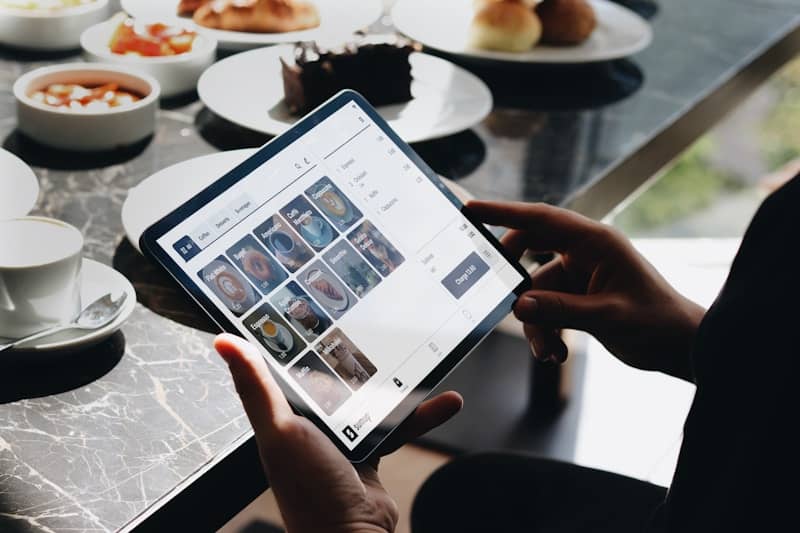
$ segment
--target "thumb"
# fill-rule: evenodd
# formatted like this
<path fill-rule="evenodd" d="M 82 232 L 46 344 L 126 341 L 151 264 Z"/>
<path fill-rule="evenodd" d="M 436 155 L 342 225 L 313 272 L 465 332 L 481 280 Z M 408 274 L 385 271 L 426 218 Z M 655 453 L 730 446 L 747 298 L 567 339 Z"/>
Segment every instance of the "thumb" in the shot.
<path fill-rule="evenodd" d="M 608 296 L 596 294 L 592 295 L 582 295 L 562 292 L 533 290 L 525 293 L 519 298 L 514 307 L 514 314 L 522 322 L 532 324 L 545 324 L 554 329 L 575 329 L 587 331 L 591 331 L 603 320 L 607 319 L 607 314 L 611 306 L 611 302 Z"/>
<path fill-rule="evenodd" d="M 214 347 L 228 365 L 238 394 L 259 442 L 272 436 L 279 430 L 282 423 L 295 416 L 282 391 L 272 375 L 266 362 L 257 348 L 246 340 L 230 334 L 221 334 L 214 339 Z"/>

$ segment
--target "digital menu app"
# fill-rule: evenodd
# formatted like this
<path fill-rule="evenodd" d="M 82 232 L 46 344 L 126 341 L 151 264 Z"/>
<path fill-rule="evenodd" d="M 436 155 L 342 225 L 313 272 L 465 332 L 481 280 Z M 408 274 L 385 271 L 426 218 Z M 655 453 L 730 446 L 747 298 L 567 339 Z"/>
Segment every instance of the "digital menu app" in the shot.
<path fill-rule="evenodd" d="M 508 296 L 523 279 L 410 158 L 354 103 L 344 106 L 163 235 L 157 242 L 190 276 L 242 335 L 259 347 L 270 364 L 347 447 L 355 448 L 428 374 Z"/>

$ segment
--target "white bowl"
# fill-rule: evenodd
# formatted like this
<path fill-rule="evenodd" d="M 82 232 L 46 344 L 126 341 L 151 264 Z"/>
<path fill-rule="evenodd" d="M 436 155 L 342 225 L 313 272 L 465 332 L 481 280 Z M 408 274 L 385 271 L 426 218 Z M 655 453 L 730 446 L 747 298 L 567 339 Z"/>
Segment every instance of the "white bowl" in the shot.
<path fill-rule="evenodd" d="M 212 38 L 198 33 L 190 51 L 173 56 L 149 57 L 115 54 L 109 49 L 109 42 L 120 21 L 116 18 L 93 26 L 84 31 L 80 38 L 80 42 L 86 57 L 89 61 L 124 65 L 144 72 L 154 77 L 160 83 L 162 97 L 170 97 L 196 89 L 198 80 L 203 71 L 215 62 L 217 42 Z M 167 24 L 181 26 L 194 30 L 193 26 L 179 19 L 168 21 L 155 21 Z"/>
<path fill-rule="evenodd" d="M 106 150 L 135 143 L 154 133 L 156 113 L 161 88 L 154 77 L 116 65 L 74 63 L 40 68 L 22 75 L 14 84 L 13 90 L 17 103 L 17 127 L 22 133 L 39 142 L 56 148 L 81 151 Z M 34 100 L 30 95 L 55 83 L 73 83 L 92 86 L 116 82 L 120 87 L 143 95 L 142 99 L 129 106 L 104 110 L 79 111 L 59 109 Z"/>
<path fill-rule="evenodd" d="M 109 0 L 96 0 L 90 4 L 53 10 L 31 10 L 16 8 L 0 7 L 0 43 L 16 47 L 40 50 L 66 50 L 80 47 L 80 34 L 87 28 L 109 17 Z"/>

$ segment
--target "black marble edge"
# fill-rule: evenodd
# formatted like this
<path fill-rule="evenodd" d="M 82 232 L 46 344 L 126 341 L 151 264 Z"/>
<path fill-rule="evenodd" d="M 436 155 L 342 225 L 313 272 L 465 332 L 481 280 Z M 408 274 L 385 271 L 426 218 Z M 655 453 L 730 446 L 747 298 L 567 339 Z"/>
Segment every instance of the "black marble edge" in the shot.
<path fill-rule="evenodd" d="M 247 432 L 174 488 L 121 527 L 121 532 L 202 531 L 214 531 L 220 528 L 269 487 L 261 466 L 254 434 L 250 429 Z"/>

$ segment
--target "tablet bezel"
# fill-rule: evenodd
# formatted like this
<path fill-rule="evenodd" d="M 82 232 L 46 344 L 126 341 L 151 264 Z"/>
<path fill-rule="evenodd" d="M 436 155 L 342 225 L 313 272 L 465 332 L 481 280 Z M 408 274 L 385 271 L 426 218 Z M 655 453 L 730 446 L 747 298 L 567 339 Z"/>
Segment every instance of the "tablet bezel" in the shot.
<path fill-rule="evenodd" d="M 400 138 L 370 104 L 359 94 L 350 90 L 343 90 L 303 118 L 285 133 L 270 140 L 253 155 L 147 229 L 140 238 L 140 247 L 144 254 L 158 262 L 221 329 L 239 335 L 239 329 L 225 316 L 220 307 L 207 297 L 193 278 L 187 274 L 157 242 L 163 235 L 261 166 L 345 105 L 354 101 L 373 121 L 475 227 L 522 277 L 522 282 L 473 329 L 384 419 L 351 450 L 276 371 L 273 374 L 296 412 L 308 418 L 331 439 L 340 451 L 354 464 L 366 460 L 415 409 L 511 310 L 513 304 L 519 295 L 530 287 L 530 276 L 516 259 L 509 256 L 495 237 L 484 225 L 472 217 L 470 212 L 411 147 Z"/>

